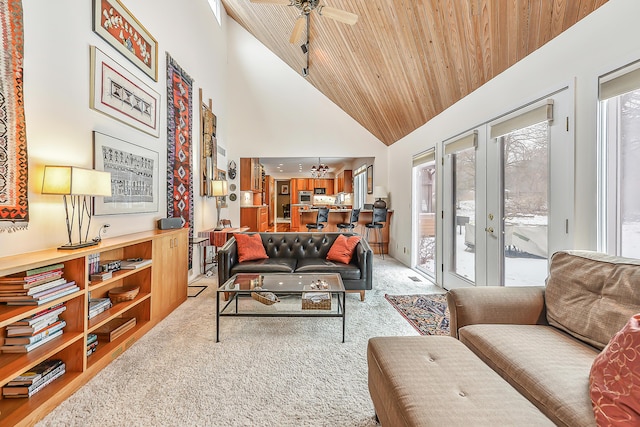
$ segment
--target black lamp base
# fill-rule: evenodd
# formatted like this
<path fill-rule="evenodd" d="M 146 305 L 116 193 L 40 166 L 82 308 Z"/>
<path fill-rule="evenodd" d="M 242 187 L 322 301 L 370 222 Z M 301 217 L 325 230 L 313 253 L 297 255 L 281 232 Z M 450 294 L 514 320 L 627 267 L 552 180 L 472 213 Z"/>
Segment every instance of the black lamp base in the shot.
<path fill-rule="evenodd" d="M 373 208 L 377 208 L 381 209 L 386 208 L 387 205 L 385 201 L 381 199 L 379 199 L 375 201 L 373 205 L 375 207 Z"/>
<path fill-rule="evenodd" d="M 87 242 L 75 243 L 69 243 L 62 246 L 58 247 L 59 250 L 72 250 L 98 245 L 99 241 L 85 241 Z"/>

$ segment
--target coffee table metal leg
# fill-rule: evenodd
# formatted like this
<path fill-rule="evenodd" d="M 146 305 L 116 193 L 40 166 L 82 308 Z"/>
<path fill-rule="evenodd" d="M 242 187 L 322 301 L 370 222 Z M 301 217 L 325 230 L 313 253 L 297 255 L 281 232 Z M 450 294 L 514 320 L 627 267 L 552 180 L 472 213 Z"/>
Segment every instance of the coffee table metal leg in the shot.
<path fill-rule="evenodd" d="M 343 300 L 342 309 L 342 320 L 343 318 L 342 327 L 342 343 L 346 342 L 345 341 L 345 331 L 346 313 L 345 308 L 346 310 L 346 293 L 342 291 L 342 302 Z"/>
<path fill-rule="evenodd" d="M 219 342 L 219 337 L 220 317 L 220 292 L 217 291 L 216 294 L 216 342 Z"/>

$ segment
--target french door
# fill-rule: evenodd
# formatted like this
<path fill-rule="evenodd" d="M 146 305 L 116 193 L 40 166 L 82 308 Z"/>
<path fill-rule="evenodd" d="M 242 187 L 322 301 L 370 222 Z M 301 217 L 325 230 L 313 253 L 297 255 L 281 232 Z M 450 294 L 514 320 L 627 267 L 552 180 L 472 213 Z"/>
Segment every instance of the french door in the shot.
<path fill-rule="evenodd" d="M 543 285 L 548 273 L 548 260 L 553 251 L 571 248 L 572 241 L 571 234 L 573 214 L 573 131 L 570 123 L 572 104 L 571 89 L 565 89 L 444 143 L 443 158 L 442 258 L 441 262 L 442 284 L 447 289 L 465 286 L 484 286 L 488 285 L 511 286 Z"/>

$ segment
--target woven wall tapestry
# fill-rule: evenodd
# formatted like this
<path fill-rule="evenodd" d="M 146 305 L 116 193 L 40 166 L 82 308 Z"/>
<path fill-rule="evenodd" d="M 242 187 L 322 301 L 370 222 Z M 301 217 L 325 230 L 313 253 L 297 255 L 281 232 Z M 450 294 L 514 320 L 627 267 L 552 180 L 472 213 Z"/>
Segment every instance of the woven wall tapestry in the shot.
<path fill-rule="evenodd" d="M 24 46 L 23 29 L 23 17 L 21 0 L 0 0 L 0 138 L 0 231 L 14 231 L 27 228 L 28 218 L 28 172 L 26 131 L 23 98 L 23 50 Z"/>
<path fill-rule="evenodd" d="M 193 238 L 193 182 L 191 162 L 192 156 L 192 89 L 193 79 L 173 60 L 167 51 L 166 57 L 167 61 L 167 131 L 167 217 L 181 217 L 183 226 L 189 228 L 189 238 Z M 189 268 L 191 268 L 193 247 L 189 244 Z"/>

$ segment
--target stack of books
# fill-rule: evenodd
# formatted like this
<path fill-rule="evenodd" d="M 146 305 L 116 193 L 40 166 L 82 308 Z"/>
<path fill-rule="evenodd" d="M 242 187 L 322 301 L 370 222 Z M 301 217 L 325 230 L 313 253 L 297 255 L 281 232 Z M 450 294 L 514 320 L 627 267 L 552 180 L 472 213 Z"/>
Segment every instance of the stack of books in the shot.
<path fill-rule="evenodd" d="M 65 363 L 59 359 L 47 360 L 37 365 L 30 370 L 13 379 L 4 386 L 2 391 L 4 398 L 12 398 L 29 397 L 38 392 L 53 381 L 61 376 L 65 373 Z"/>
<path fill-rule="evenodd" d="M 95 352 L 97 348 L 98 344 L 98 338 L 96 334 L 91 333 L 87 335 L 87 348 L 86 355 L 89 356 Z"/>
<path fill-rule="evenodd" d="M 60 313 L 66 310 L 66 305 L 62 303 L 41 311 L 29 317 L 13 323 L 6 327 L 6 336 L 0 350 L 4 353 L 26 353 L 63 334 L 63 329 L 66 325 L 65 321 L 59 318 Z"/>
<path fill-rule="evenodd" d="M 29 270 L 25 272 L 8 276 L 0 277 L 0 303 L 4 303 L 8 305 L 41 305 L 77 291 L 79 288 L 74 281 L 67 281 L 62 277 L 64 264 L 60 263 L 52 265 Z"/>
<path fill-rule="evenodd" d="M 110 298 L 89 298 L 89 309 L 88 318 L 91 319 L 103 312 L 112 307 L 112 303 Z"/>

